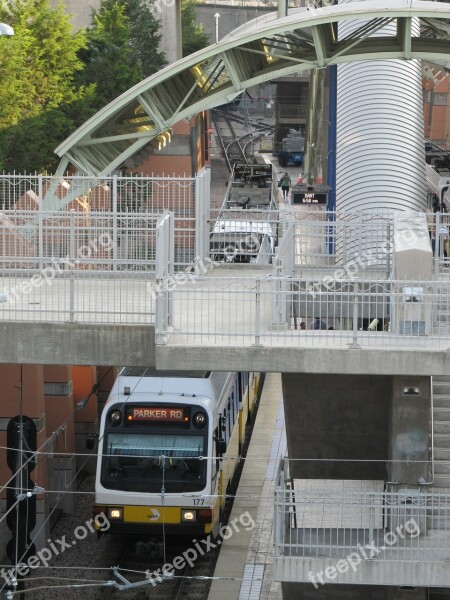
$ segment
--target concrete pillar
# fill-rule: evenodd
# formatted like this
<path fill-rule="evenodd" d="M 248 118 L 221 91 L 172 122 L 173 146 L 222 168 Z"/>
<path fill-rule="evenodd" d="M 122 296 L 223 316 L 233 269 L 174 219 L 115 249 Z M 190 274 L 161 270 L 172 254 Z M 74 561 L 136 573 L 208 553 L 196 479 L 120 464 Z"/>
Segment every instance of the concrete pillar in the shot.
<path fill-rule="evenodd" d="M 430 377 L 394 376 L 393 381 L 393 394 L 390 418 L 390 460 L 399 462 L 390 463 L 389 474 L 389 480 L 398 484 L 416 486 L 421 478 L 424 482 L 428 480 L 430 405 Z"/>
<path fill-rule="evenodd" d="M 292 460 L 290 464 L 291 475 L 296 478 L 329 479 L 373 479 L 384 480 L 386 476 L 385 462 L 389 454 L 389 416 L 392 388 L 391 376 L 308 374 L 287 374 L 282 374 L 282 381 L 285 412 L 288 455 Z"/>
<path fill-rule="evenodd" d="M 96 448 L 92 450 L 88 450 L 86 446 L 86 441 L 89 436 L 95 436 L 98 432 L 98 408 L 97 395 L 91 392 L 96 382 L 97 372 L 95 367 L 73 366 L 73 401 L 75 413 L 75 444 L 77 459 L 77 469 L 81 468 L 90 473 L 94 473 L 96 464 Z M 84 404 L 84 408 L 80 410 L 76 408 L 79 403 Z M 92 459 L 85 455 L 92 452 Z"/>
<path fill-rule="evenodd" d="M 160 20 L 161 24 L 162 36 L 160 46 L 160 50 L 165 54 L 168 64 L 171 64 L 182 58 L 181 12 L 181 0 L 176 0 L 173 2 L 161 2 L 155 5 L 155 16 Z"/>
<path fill-rule="evenodd" d="M 0 364 L 0 371 L 0 485 L 4 485 L 12 475 L 6 461 L 6 452 L 3 448 L 7 446 L 7 427 L 10 419 L 22 414 L 33 419 L 37 430 L 37 448 L 42 447 L 46 439 L 46 427 L 43 376 L 43 367 L 38 365 Z M 37 548 L 42 547 L 49 534 L 49 523 L 44 524 L 48 511 L 48 494 L 38 494 L 37 499 L 37 510 L 36 527 L 31 533 L 31 537 Z M 42 456 L 37 462 L 36 468 L 31 472 L 31 478 L 37 486 L 48 489 L 47 470 L 47 461 Z M 0 557 L 4 556 L 7 542 L 12 538 L 5 520 L 0 523 Z M 2 493 L 0 500 L 0 516 L 6 512 L 6 493 Z"/>
<path fill-rule="evenodd" d="M 73 408 L 72 375 L 72 367 L 62 366 L 44 366 L 44 384 L 47 428 L 48 436 L 55 434 L 51 445 L 54 453 L 52 460 L 52 481 L 54 493 L 50 494 L 49 501 L 52 508 L 58 501 L 59 492 L 62 496 L 58 505 L 66 513 L 74 513 L 75 503 L 75 496 L 71 493 L 76 487 L 76 475 Z"/>

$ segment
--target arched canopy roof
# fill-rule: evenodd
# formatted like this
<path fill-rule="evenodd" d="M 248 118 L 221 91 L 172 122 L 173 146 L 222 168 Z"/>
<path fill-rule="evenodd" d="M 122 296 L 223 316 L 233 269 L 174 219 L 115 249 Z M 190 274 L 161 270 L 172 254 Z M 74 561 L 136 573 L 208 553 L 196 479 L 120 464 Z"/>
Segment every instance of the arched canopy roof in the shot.
<path fill-rule="evenodd" d="M 240 28 L 216 44 L 210 46 L 171 65 L 139 83 L 106 106 L 79 128 L 56 149 L 56 153 L 62 158 L 58 172 L 62 174 L 69 164 L 73 164 L 81 173 L 97 176 L 108 175 L 155 138 L 182 119 L 231 100 L 248 87 L 285 75 L 313 68 L 321 68 L 338 63 L 380 59 L 410 59 L 421 58 L 436 62 L 448 62 L 450 52 L 450 41 L 447 35 L 450 24 L 450 4 L 415 0 L 370 0 L 325 7 L 296 9 L 286 17 L 279 19 L 277 13 L 271 13 Z M 333 24 L 347 20 L 361 21 L 358 30 L 344 39 L 335 39 Z M 419 18 L 424 27 L 435 32 L 435 37 L 414 37 L 411 32 L 412 18 Z M 396 22 L 396 35 L 389 37 L 369 37 L 390 22 Z"/>

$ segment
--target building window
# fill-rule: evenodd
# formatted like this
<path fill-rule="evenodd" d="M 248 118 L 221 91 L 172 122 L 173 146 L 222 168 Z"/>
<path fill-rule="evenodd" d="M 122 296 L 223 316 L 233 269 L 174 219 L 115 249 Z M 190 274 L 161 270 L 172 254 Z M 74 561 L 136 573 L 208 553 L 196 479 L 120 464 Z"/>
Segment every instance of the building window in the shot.
<path fill-rule="evenodd" d="M 438 106 L 446 106 L 447 104 L 447 93 L 433 93 L 433 105 Z"/>

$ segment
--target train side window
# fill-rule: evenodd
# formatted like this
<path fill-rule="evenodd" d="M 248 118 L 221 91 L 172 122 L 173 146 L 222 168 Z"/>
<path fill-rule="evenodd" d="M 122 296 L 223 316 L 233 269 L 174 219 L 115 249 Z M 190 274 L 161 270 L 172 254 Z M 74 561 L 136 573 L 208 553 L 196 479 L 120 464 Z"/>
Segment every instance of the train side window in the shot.
<path fill-rule="evenodd" d="M 224 410 L 221 422 L 221 427 L 222 433 L 220 437 L 221 437 L 225 440 L 226 444 L 228 444 L 229 438 L 229 434 L 228 436 L 229 429 L 227 425 L 228 421 L 228 416 L 229 410 L 225 409 Z"/>
<path fill-rule="evenodd" d="M 241 372 L 239 378 L 239 399 L 240 403 L 243 403 L 244 399 L 244 394 L 247 387 L 248 379 L 248 373 L 246 372 Z"/>
<path fill-rule="evenodd" d="M 213 488 L 214 490 L 215 484 L 215 480 L 217 477 L 219 470 L 219 458 L 217 455 L 216 449 L 216 445 L 217 444 L 213 443 L 213 448 L 212 453 L 214 458 L 213 458 L 212 462 L 211 473 Z M 221 436 L 219 429 L 220 429 L 218 426 L 215 430 L 213 438 L 215 440 L 219 439 Z"/>
<path fill-rule="evenodd" d="M 233 387 L 231 395 L 231 401 L 230 399 L 231 405 L 231 409 L 232 413 L 231 418 L 231 423 L 232 425 L 235 421 L 235 413 L 236 415 L 235 406 L 236 396 L 235 387 L 235 383 L 233 383 Z"/>
<path fill-rule="evenodd" d="M 227 422 L 228 428 L 228 439 L 229 439 L 231 432 L 232 427 L 231 414 L 231 398 L 228 402 L 228 418 Z"/>
<path fill-rule="evenodd" d="M 238 378 L 235 379 L 234 388 L 234 421 L 236 421 L 237 413 L 238 415 L 239 405 L 239 400 L 240 396 L 239 395 L 239 383 Z"/>

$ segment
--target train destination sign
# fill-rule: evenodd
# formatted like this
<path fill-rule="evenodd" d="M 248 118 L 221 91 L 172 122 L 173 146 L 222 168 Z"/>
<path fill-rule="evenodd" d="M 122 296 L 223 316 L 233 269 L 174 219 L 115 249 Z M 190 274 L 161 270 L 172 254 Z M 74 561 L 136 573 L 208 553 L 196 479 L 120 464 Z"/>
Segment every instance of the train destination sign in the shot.
<path fill-rule="evenodd" d="M 127 421 L 160 421 L 183 422 L 185 419 L 184 408 L 152 407 L 132 407 L 127 410 Z"/>
<path fill-rule="evenodd" d="M 327 202 L 327 193 L 314 191 L 297 191 L 293 190 L 293 203 L 296 204 L 325 205 Z"/>

